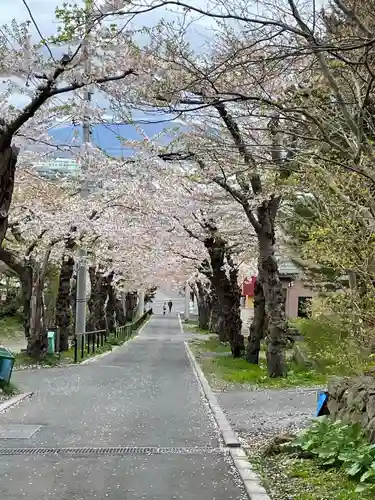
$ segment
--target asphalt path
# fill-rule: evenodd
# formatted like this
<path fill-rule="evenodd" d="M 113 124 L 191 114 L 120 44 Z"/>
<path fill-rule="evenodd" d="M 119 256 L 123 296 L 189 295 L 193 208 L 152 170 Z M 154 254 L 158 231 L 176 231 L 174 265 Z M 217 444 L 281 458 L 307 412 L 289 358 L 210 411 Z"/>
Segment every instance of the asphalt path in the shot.
<path fill-rule="evenodd" d="M 26 498 L 30 500 L 85 500 L 109 498 L 113 500 L 239 500 L 247 498 L 226 451 L 223 447 L 218 431 L 185 352 L 184 341 L 189 335 L 181 332 L 176 309 L 170 316 L 155 315 L 138 336 L 108 356 L 87 365 L 14 373 L 14 381 L 24 390 L 35 390 L 34 396 L 0 416 L 0 498 L 15 500 Z M 173 297 L 177 307 L 184 299 Z"/>

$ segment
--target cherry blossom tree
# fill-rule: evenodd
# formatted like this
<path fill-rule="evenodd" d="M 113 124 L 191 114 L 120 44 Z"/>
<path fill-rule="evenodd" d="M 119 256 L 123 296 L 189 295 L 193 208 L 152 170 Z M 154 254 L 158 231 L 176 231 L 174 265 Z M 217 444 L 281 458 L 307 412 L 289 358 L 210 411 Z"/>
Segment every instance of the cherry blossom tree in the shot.
<path fill-rule="evenodd" d="M 294 138 L 292 129 L 286 142 L 282 132 L 280 116 L 274 114 L 273 109 L 261 107 L 258 101 L 265 102 L 267 93 L 274 91 L 280 73 L 276 72 L 269 79 L 265 88 L 254 90 L 258 95 L 257 102 L 226 103 L 237 87 L 254 89 L 264 76 L 264 72 L 257 73 L 255 79 L 240 70 L 235 71 L 225 65 L 233 50 L 229 43 L 229 36 L 223 37 L 209 54 L 195 54 L 186 42 L 182 45 L 180 32 L 173 39 L 169 30 L 174 29 L 167 26 L 167 34 L 161 30 L 156 32 L 155 39 L 149 48 L 160 69 L 153 81 L 153 88 L 149 85 L 143 94 L 139 91 L 138 98 L 145 105 L 157 107 L 159 111 L 178 114 L 184 118 L 186 132 L 178 134 L 166 153 L 156 147 L 156 153 L 163 158 L 183 162 L 190 168 L 190 175 L 203 182 L 216 185 L 241 207 L 257 238 L 259 251 L 258 278 L 265 299 L 264 303 L 269 317 L 268 330 L 268 368 L 271 376 L 283 376 L 286 370 L 284 354 L 286 326 L 282 288 L 279 278 L 276 256 L 275 226 L 277 213 L 285 190 L 284 183 L 291 173 L 288 169 Z M 261 336 L 264 332 L 254 327 L 250 332 L 248 360 L 257 363 Z M 116 89 L 115 99 L 121 103 L 121 90 Z"/>
<path fill-rule="evenodd" d="M 161 245 L 163 263 L 168 260 L 168 256 L 174 257 L 174 266 L 178 266 L 176 257 L 187 263 L 183 272 L 186 280 L 198 271 L 209 280 L 211 293 L 209 310 L 206 315 L 210 315 L 213 328 L 220 335 L 221 341 L 230 341 L 234 356 L 239 356 L 245 347 L 241 333 L 240 302 L 240 290 L 238 280 L 238 268 L 242 258 L 253 250 L 249 244 L 250 237 L 243 212 L 231 198 L 214 184 L 205 182 L 184 165 L 179 165 L 174 156 L 165 154 L 159 160 L 155 169 L 152 161 L 148 162 L 150 179 L 147 188 L 143 191 L 147 196 L 147 200 L 142 200 L 142 207 L 152 216 L 149 220 L 150 228 L 147 234 L 152 234 L 156 230 L 155 240 Z M 148 146 L 154 145 L 150 141 L 142 145 L 146 154 Z M 170 277 L 176 275 L 176 269 L 170 271 Z M 152 156 L 153 151 L 147 153 Z"/>
<path fill-rule="evenodd" d="M 1 250 L 0 258 L 12 268 L 20 277 L 24 294 L 25 333 L 28 340 L 30 354 L 42 353 L 45 346 L 41 341 L 45 342 L 43 295 L 44 281 L 48 265 L 52 263 L 61 267 L 60 271 L 59 290 L 56 307 L 56 323 L 61 329 L 60 349 L 67 349 L 72 326 L 71 317 L 71 285 L 77 243 L 90 251 L 90 270 L 100 263 L 103 276 L 103 286 L 107 287 L 104 296 L 105 303 L 110 292 L 113 296 L 112 284 L 107 276 L 112 273 L 112 281 L 116 274 L 121 275 L 123 262 L 118 262 L 119 242 L 128 241 L 131 233 L 134 237 L 129 242 L 136 248 L 137 244 L 130 223 L 136 223 L 131 218 L 131 214 L 139 208 L 137 204 L 131 205 L 139 188 L 127 178 L 126 191 L 120 185 L 116 192 L 111 182 L 104 184 L 102 190 L 92 192 L 85 201 L 78 195 L 75 183 L 48 181 L 37 176 L 34 172 L 22 169 L 17 177 L 8 233 L 6 237 L 7 246 Z M 128 266 L 132 269 L 131 255 L 137 255 L 137 250 L 125 246 L 122 251 L 128 256 Z M 94 297 L 97 287 L 93 278 L 91 303 L 97 304 Z M 35 325 L 35 316 L 36 312 L 40 317 L 37 329 Z M 110 244 L 114 256 L 108 260 Z M 37 309 L 33 308 L 33 300 L 37 302 Z M 125 171 L 123 181 L 127 176 Z"/>
<path fill-rule="evenodd" d="M 142 58 L 141 52 L 132 40 L 132 33 L 111 25 L 101 24 L 102 12 L 93 11 L 89 1 L 84 9 L 64 7 L 57 10 L 57 19 L 62 25 L 56 36 L 32 43 L 30 21 L 22 23 L 14 21 L 3 29 L 0 38 L 0 73 L 4 78 L 9 78 L 7 87 L 1 95 L 2 112 L 0 126 L 0 242 L 4 237 L 7 230 L 9 209 L 12 199 L 16 169 L 28 164 L 32 157 L 35 161 L 36 154 L 30 154 L 30 144 L 51 144 L 51 140 L 48 136 L 48 129 L 59 120 L 70 119 L 78 119 L 88 113 L 79 93 L 87 86 L 100 90 L 105 83 L 110 88 L 115 82 L 126 81 L 130 92 L 137 80 L 148 77 L 147 58 Z M 11 98 L 19 93 L 28 99 L 27 105 L 15 107 L 11 102 Z M 92 117 L 99 117 L 106 111 L 99 106 L 92 108 Z M 117 4 L 111 1 L 106 7 Z M 90 65 L 84 63 L 89 59 Z"/>

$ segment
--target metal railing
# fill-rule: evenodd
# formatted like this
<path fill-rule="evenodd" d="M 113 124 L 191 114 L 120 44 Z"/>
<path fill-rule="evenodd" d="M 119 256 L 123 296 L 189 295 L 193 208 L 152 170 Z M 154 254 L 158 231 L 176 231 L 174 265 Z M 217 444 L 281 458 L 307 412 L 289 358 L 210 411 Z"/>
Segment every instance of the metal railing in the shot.
<path fill-rule="evenodd" d="M 150 309 L 139 318 L 134 322 L 121 326 L 116 328 L 114 335 L 115 338 L 121 341 L 125 341 L 132 336 L 133 332 L 139 329 L 140 326 L 145 322 L 148 317 L 152 315 L 153 311 Z"/>
<path fill-rule="evenodd" d="M 90 331 L 83 334 L 76 334 L 73 339 L 74 359 L 74 363 L 77 363 L 79 356 L 82 360 L 86 355 L 94 354 L 99 348 L 104 346 L 107 342 L 108 334 L 106 330 L 99 330 L 95 331 Z"/>
<path fill-rule="evenodd" d="M 94 354 L 101 347 L 110 344 L 113 339 L 121 343 L 127 341 L 153 313 L 152 309 L 150 309 L 134 322 L 116 328 L 114 333 L 110 333 L 106 330 L 102 330 L 87 332 L 81 334 L 77 334 L 74 336 L 72 345 L 74 350 L 74 363 L 77 363 L 79 359 L 82 359 L 87 356 Z"/>

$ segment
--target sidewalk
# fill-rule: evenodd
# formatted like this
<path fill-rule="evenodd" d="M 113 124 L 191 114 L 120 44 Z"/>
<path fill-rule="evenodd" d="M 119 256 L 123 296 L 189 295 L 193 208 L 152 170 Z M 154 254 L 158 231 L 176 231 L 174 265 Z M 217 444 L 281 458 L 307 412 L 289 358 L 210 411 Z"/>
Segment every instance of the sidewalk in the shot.
<path fill-rule="evenodd" d="M 177 316 L 166 316 L 156 316 L 147 325 L 139 337 L 129 342 L 115 352 L 93 363 L 82 366 L 14 373 L 14 381 L 24 390 L 37 390 L 32 398 L 0 416 L 0 428 L 7 429 L 6 424 L 42 426 L 35 434 L 27 439 L 0 439 L 0 470 L 2 497 L 14 500 L 26 497 L 30 500 L 86 500 L 108 498 L 112 500 L 241 500 L 247 498 L 224 450 L 211 413 L 201 395 L 198 384 L 187 357 L 183 342 L 190 335 L 181 333 Z M 65 455 L 57 450 L 55 455 L 47 454 L 42 448 L 61 448 L 74 448 Z M 19 448 L 31 447 L 39 450 L 37 454 L 24 456 Z M 30 434 L 36 428 L 22 427 L 17 429 Z M 80 456 L 73 456 L 77 447 L 85 447 Z M 11 449 L 7 457 L 1 451 L 5 447 Z M 117 446 L 116 456 L 108 449 Z M 100 450 L 96 447 L 106 447 L 107 451 Z"/>

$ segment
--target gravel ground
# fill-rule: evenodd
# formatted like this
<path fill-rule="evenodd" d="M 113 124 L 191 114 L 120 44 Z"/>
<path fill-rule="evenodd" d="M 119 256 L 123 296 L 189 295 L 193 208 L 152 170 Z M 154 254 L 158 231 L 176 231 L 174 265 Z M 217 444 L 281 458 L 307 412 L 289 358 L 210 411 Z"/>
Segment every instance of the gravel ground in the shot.
<path fill-rule="evenodd" d="M 243 441 L 245 446 L 249 447 L 251 452 L 251 447 L 264 444 L 265 440 L 281 433 L 296 432 L 309 424 L 314 417 L 316 406 L 316 389 L 294 388 L 277 390 L 272 389 L 254 390 L 231 390 L 217 394 L 220 403 L 227 415 L 232 425 Z"/>
<path fill-rule="evenodd" d="M 253 389 L 247 388 L 247 390 L 227 390 L 223 392 L 217 393 L 217 397 L 229 420 L 238 434 L 240 440 L 248 455 L 250 461 L 260 476 L 264 479 L 263 485 L 267 490 L 272 500 L 293 500 L 295 492 L 283 486 L 289 483 L 289 479 L 283 468 L 269 460 L 265 460 L 262 454 L 262 449 L 276 436 L 282 434 L 295 434 L 307 426 L 314 417 L 316 406 L 316 388 L 297 388 L 276 390 L 272 389 Z"/>

